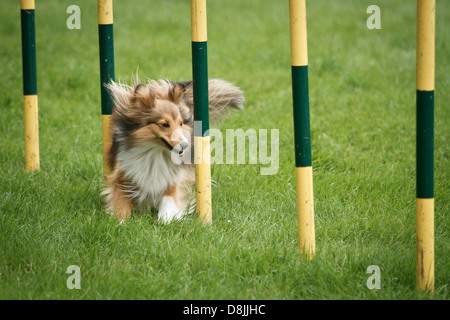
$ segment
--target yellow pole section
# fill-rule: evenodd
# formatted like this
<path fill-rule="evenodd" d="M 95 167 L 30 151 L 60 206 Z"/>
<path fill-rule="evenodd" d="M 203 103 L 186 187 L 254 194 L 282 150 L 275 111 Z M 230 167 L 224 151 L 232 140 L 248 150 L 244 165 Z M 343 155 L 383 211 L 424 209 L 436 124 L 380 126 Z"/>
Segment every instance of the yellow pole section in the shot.
<path fill-rule="evenodd" d="M 206 4 L 206 0 L 191 0 L 191 31 L 192 41 L 197 42 L 202 42 L 207 41 L 207 21 Z"/>
<path fill-rule="evenodd" d="M 104 25 L 105 24 L 113 24 L 113 1 L 111 0 L 98 0 L 98 24 Z"/>
<path fill-rule="evenodd" d="M 417 9 L 417 86 L 417 90 L 426 91 L 433 91 L 435 86 L 435 28 L 435 0 L 418 0 Z"/>
<path fill-rule="evenodd" d="M 305 0 L 289 0 L 290 28 L 291 56 L 292 66 L 308 66 L 307 43 L 307 36 L 306 13 L 306 5 Z"/>
<path fill-rule="evenodd" d="M 34 10 L 35 8 L 35 0 L 22 0 L 20 1 L 21 5 L 21 10 Z"/>
<path fill-rule="evenodd" d="M 300 252 L 305 254 L 308 260 L 312 259 L 315 253 L 315 236 L 314 213 L 312 167 L 296 167 L 296 181 L 297 201 L 298 223 L 298 228 L 299 246 Z"/>
<path fill-rule="evenodd" d="M 194 154 L 196 189 L 196 210 L 199 218 L 197 218 L 200 222 L 210 224 L 212 221 L 212 206 L 211 201 L 212 197 L 211 192 L 211 179 L 210 156 L 210 136 L 194 136 Z"/>
<path fill-rule="evenodd" d="M 38 95 L 24 95 L 24 124 L 25 146 L 25 160 L 26 170 L 29 171 L 39 170 L 40 166 L 39 147 L 39 140 L 38 117 Z"/>
<path fill-rule="evenodd" d="M 420 291 L 434 291 L 434 199 L 417 199 L 416 201 L 416 235 L 417 239 L 416 254 L 416 272 L 417 286 Z"/>

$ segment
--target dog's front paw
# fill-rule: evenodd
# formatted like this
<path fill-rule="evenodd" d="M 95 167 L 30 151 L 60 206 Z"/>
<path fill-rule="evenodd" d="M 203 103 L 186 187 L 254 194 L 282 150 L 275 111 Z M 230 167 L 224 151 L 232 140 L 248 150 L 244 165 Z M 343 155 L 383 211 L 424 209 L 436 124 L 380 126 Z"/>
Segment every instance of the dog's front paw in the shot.
<path fill-rule="evenodd" d="M 161 200 L 158 211 L 158 221 L 162 223 L 167 224 L 175 220 L 178 220 L 182 218 L 186 213 L 184 210 L 180 210 L 175 203 L 173 197 L 168 196 L 164 196 Z"/>

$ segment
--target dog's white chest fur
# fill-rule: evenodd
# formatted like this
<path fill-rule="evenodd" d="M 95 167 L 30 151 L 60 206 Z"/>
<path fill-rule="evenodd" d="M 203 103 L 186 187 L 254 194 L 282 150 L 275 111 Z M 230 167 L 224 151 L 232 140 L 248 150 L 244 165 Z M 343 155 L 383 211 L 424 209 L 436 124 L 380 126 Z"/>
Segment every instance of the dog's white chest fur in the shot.
<path fill-rule="evenodd" d="M 149 144 L 145 144 L 126 150 L 120 150 L 117 158 L 120 162 L 120 170 L 124 173 L 124 177 L 132 182 L 136 187 L 128 191 L 131 198 L 141 207 L 150 207 L 158 208 L 162 197 L 169 187 L 173 187 L 180 178 L 181 172 L 181 168 L 172 162 L 169 152 L 160 146 Z"/>

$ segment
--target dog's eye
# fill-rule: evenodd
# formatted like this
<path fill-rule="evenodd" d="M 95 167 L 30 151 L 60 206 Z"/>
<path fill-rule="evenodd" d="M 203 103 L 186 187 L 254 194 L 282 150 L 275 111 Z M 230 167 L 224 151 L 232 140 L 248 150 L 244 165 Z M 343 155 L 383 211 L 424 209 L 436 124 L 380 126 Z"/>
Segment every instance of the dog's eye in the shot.
<path fill-rule="evenodd" d="M 169 123 L 163 123 L 162 126 L 166 128 L 169 128 L 170 127 Z"/>
<path fill-rule="evenodd" d="M 181 123 L 180 121 L 180 128 L 183 124 L 182 121 Z"/>

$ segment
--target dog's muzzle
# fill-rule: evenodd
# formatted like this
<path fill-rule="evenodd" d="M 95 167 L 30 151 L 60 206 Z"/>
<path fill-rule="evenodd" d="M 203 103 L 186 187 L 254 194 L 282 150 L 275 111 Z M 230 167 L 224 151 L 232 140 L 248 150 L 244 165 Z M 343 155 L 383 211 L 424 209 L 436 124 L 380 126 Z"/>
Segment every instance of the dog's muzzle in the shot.
<path fill-rule="evenodd" d="M 189 146 L 189 144 L 185 142 L 183 142 L 178 145 L 179 149 L 177 147 L 178 154 L 180 157 L 183 156 L 183 155 L 185 151 Z"/>
<path fill-rule="evenodd" d="M 189 148 L 189 144 L 185 142 L 183 142 L 176 146 L 177 147 L 172 148 L 172 152 L 173 152 L 177 153 L 180 157 L 183 156 L 184 152 Z"/>

